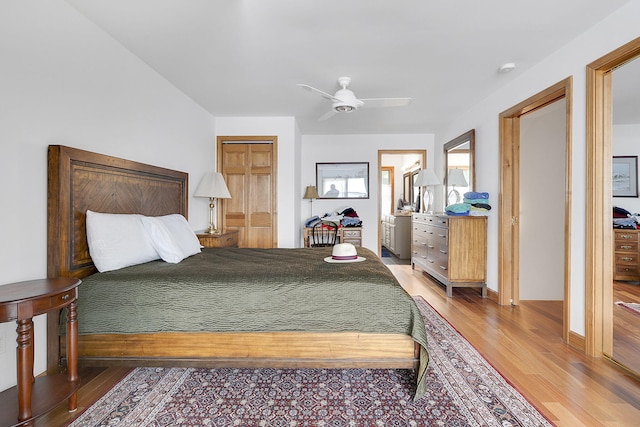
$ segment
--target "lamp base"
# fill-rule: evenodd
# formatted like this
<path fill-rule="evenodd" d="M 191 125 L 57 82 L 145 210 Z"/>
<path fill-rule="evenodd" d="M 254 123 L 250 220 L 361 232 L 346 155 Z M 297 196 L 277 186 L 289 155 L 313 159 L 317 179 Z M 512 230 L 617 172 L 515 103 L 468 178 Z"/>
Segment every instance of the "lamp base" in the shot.
<path fill-rule="evenodd" d="M 206 234 L 221 234 L 221 231 L 212 226 L 211 226 L 203 232 Z"/>

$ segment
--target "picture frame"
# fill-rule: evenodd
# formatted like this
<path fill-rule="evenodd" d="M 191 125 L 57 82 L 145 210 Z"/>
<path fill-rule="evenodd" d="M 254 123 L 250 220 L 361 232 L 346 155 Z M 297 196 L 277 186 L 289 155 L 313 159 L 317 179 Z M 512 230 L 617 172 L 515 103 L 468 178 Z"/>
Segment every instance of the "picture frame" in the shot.
<path fill-rule="evenodd" d="M 369 199 L 369 162 L 332 162 L 330 163 L 316 163 L 316 186 L 320 199 Z"/>
<path fill-rule="evenodd" d="M 638 197 L 638 186 L 637 163 L 637 156 L 613 156 L 612 163 L 612 191 L 613 197 Z"/>

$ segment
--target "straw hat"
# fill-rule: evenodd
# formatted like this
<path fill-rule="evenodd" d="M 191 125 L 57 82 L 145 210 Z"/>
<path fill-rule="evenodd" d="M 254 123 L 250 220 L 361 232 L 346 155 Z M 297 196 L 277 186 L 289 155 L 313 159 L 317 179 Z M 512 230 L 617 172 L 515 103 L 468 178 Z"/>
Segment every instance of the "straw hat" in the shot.
<path fill-rule="evenodd" d="M 356 249 L 354 245 L 350 243 L 341 243 L 333 246 L 332 255 L 331 257 L 325 257 L 324 261 L 331 263 L 345 263 L 358 262 L 366 260 L 366 258 L 358 256 Z"/>

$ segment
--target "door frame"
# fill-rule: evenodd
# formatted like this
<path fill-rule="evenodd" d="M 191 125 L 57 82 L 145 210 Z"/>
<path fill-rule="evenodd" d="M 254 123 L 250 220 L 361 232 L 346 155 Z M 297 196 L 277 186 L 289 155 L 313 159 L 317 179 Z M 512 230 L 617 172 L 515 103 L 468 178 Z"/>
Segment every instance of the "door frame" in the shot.
<path fill-rule="evenodd" d="M 522 116 L 564 98 L 566 102 L 565 112 L 566 116 L 566 153 L 564 187 L 565 191 L 564 214 L 564 265 L 563 340 L 569 340 L 570 264 L 571 196 L 571 161 L 572 97 L 572 77 L 569 77 L 499 114 L 500 168 L 498 259 L 498 289 L 497 302 L 501 305 L 517 305 L 519 301 L 519 253 L 520 243 L 518 222 L 520 202 L 520 121 Z"/>
<path fill-rule="evenodd" d="M 381 193 L 382 189 L 380 177 L 382 169 L 382 156 L 390 154 L 393 155 L 399 155 L 416 154 L 421 156 L 421 165 L 423 169 L 427 164 L 427 149 L 390 149 L 392 150 L 378 149 L 378 163 L 377 168 L 378 186 L 377 190 L 378 194 L 377 199 L 378 200 L 377 205 L 377 248 L 378 256 L 381 257 L 382 233 L 381 210 Z"/>
<path fill-rule="evenodd" d="M 272 170 L 274 175 L 272 181 L 272 201 L 273 211 L 271 219 L 271 226 L 273 247 L 278 247 L 278 231 L 277 226 L 278 220 L 277 216 L 278 210 L 277 180 L 278 172 L 278 164 L 277 166 L 278 153 L 277 136 L 217 136 L 216 141 L 216 170 L 222 171 L 222 147 L 225 142 L 229 141 L 240 144 L 244 143 L 251 144 L 267 143 L 273 145 L 273 166 Z M 224 198 L 218 201 L 216 208 L 216 218 L 220 218 L 221 205 L 224 201 Z M 223 214 L 219 228 L 223 229 L 225 220 Z"/>
<path fill-rule="evenodd" d="M 613 351 L 613 298 L 612 291 L 613 275 L 612 256 L 613 232 L 611 224 L 612 206 L 611 158 L 612 154 L 612 79 L 611 72 L 616 68 L 635 58 L 640 56 L 640 36 L 628 43 L 587 65 L 586 75 L 587 79 L 586 127 L 587 149 L 586 169 L 587 191 L 591 201 L 586 206 L 585 336 L 585 351 L 588 355 L 609 357 Z"/>

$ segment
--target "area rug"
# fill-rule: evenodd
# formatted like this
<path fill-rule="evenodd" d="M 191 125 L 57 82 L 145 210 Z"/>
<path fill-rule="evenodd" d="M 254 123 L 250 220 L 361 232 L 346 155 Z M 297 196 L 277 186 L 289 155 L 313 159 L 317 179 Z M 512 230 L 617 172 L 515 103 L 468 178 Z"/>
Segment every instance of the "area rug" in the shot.
<path fill-rule="evenodd" d="M 548 426 L 552 425 L 485 360 L 455 329 L 419 296 L 416 301 L 427 326 L 431 359 L 428 370 L 428 390 L 425 396 L 414 402 L 415 372 L 410 370 L 364 369 L 271 369 L 137 368 L 82 414 L 71 426 L 139 427 L 152 426 L 415 426 Z"/>
<path fill-rule="evenodd" d="M 615 303 L 616 304 L 636 314 L 640 314 L 640 303 L 628 303 L 620 301 Z"/>

